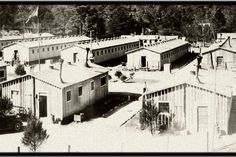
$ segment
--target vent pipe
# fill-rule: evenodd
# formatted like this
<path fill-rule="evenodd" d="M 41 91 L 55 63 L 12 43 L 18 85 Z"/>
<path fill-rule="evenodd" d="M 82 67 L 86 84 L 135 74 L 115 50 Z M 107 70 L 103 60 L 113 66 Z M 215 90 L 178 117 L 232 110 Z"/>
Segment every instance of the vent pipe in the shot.
<path fill-rule="evenodd" d="M 61 59 L 59 60 L 60 66 L 60 70 L 59 68 L 60 72 L 60 79 L 61 83 L 63 83 L 62 74 L 62 65 L 64 61 L 65 60 Z"/>
<path fill-rule="evenodd" d="M 86 59 L 85 66 L 88 67 L 89 67 L 88 62 L 88 54 L 90 50 L 90 48 L 86 48 Z"/>
<path fill-rule="evenodd" d="M 229 44 L 230 47 L 232 47 L 230 41 L 230 36 L 228 36 Z"/>

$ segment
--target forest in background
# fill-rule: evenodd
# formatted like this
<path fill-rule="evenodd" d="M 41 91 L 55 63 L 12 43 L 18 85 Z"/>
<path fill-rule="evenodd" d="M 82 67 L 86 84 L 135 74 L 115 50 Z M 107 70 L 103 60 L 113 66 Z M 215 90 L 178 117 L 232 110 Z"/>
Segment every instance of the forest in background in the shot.
<path fill-rule="evenodd" d="M 151 4 L 145 5 L 137 5 L 129 4 L 123 5 L 119 4 L 89 5 L 39 5 L 39 18 L 41 31 L 46 31 L 57 35 L 78 34 L 89 35 L 91 30 L 94 38 L 101 38 L 132 34 L 139 34 L 143 33 L 148 34 L 175 35 L 184 36 L 190 41 L 197 41 L 202 40 L 204 35 L 206 41 L 210 41 L 215 38 L 218 32 L 232 32 L 236 31 L 236 5 L 215 5 L 211 4 L 199 5 L 177 5 L 169 4 L 155 5 Z M 26 28 L 36 28 L 35 21 L 32 19 L 29 23 L 25 24 L 25 23 L 29 16 L 36 7 L 36 5 L 0 5 L 0 29 L 5 30 L 18 30 L 22 31 Z M 204 28 L 200 23 L 205 23 Z"/>

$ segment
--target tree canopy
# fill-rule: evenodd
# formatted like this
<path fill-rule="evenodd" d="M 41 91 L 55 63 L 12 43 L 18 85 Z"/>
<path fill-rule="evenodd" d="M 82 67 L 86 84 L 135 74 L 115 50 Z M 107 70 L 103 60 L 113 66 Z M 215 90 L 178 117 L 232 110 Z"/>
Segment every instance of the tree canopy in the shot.
<path fill-rule="evenodd" d="M 68 5 L 39 5 L 39 18 L 41 31 L 48 31 L 54 34 L 64 35 L 67 34 L 78 34 L 89 35 L 91 30 L 94 38 L 98 38 L 118 36 L 125 34 L 129 34 L 134 33 L 139 34 L 143 32 L 146 34 L 151 34 L 178 35 L 187 37 L 188 40 L 192 41 L 201 40 L 204 33 L 207 38 L 205 40 L 211 41 L 215 36 L 216 33 L 224 31 L 225 32 L 231 32 L 236 30 L 236 9 L 235 5 L 219 5 L 207 4 L 189 5 L 183 4 L 179 5 L 175 4 L 164 4 L 156 5 L 150 4 L 144 5 L 133 5 L 135 4 L 125 5 L 122 4 L 118 5 L 111 4 L 77 5 L 72 4 Z M 14 29 L 23 31 L 24 28 L 35 27 L 34 22 L 24 25 L 31 12 L 36 8 L 36 5 L 0 5 L 0 28 L 7 30 L 12 30 Z M 203 27 L 201 24 L 203 22 L 211 24 Z"/>

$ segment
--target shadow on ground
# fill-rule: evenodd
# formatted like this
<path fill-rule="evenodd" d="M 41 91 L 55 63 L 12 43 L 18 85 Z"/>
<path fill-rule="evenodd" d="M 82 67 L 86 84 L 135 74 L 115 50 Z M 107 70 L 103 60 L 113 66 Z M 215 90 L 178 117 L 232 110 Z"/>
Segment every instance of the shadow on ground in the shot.
<path fill-rule="evenodd" d="M 198 55 L 198 53 L 188 53 L 186 54 L 182 57 L 178 59 L 172 63 L 172 67 L 173 69 L 180 68 L 181 68 L 186 65 L 193 61 Z"/>
<path fill-rule="evenodd" d="M 83 121 L 88 121 L 95 118 L 102 117 L 107 117 L 114 113 L 121 108 L 125 106 L 131 102 L 136 100 L 142 95 L 138 94 L 128 93 L 112 92 L 114 93 L 109 93 L 109 95 L 105 98 L 99 101 L 94 104 L 89 106 L 77 113 L 77 114 L 82 113 L 84 113 L 84 116 Z M 62 124 L 68 124 L 72 122 L 73 120 L 73 116 L 72 116 L 65 118 L 62 122 Z"/>
<path fill-rule="evenodd" d="M 104 62 L 98 64 L 105 67 L 109 67 L 107 66 L 111 67 L 114 67 L 119 65 L 123 62 L 125 62 L 126 64 L 127 60 L 127 56 L 124 56 L 117 58 Z"/>

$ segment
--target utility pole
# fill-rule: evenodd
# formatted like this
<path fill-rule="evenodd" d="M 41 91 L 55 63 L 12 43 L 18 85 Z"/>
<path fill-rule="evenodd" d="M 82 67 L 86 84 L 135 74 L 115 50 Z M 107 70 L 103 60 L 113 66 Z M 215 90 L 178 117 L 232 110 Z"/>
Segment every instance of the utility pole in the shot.
<path fill-rule="evenodd" d="M 217 106 L 216 97 L 217 96 L 216 93 L 216 72 L 217 68 L 216 63 L 216 55 L 213 57 L 215 57 L 214 74 L 214 85 L 213 100 L 208 110 L 208 123 L 209 121 L 208 127 L 209 131 L 208 129 L 209 134 L 208 138 L 209 146 L 209 151 L 214 151 L 214 142 L 216 135 L 215 137 L 216 133 L 216 125 L 217 127 L 216 122 L 217 124 L 216 119 L 216 110 Z"/>

